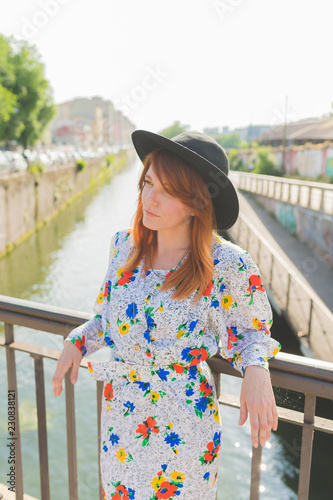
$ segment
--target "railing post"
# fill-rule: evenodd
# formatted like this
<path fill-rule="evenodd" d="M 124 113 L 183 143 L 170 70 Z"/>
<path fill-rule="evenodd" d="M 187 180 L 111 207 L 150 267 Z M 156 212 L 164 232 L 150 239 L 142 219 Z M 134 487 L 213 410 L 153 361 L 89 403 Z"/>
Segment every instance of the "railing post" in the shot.
<path fill-rule="evenodd" d="M 310 345 L 310 338 L 312 326 L 313 307 L 313 300 L 311 297 L 310 302 L 310 309 L 309 318 L 308 335 L 308 339 Z"/>
<path fill-rule="evenodd" d="M 15 405 L 12 405 L 11 410 L 15 414 L 10 416 L 15 418 L 9 422 L 14 423 L 14 426 L 9 427 L 10 432 L 14 432 L 8 438 L 8 443 L 14 443 L 15 451 L 15 495 L 16 500 L 23 500 L 23 479 L 22 462 L 21 445 L 19 421 L 19 410 L 17 386 L 16 371 L 15 351 L 7 347 L 6 350 L 7 370 L 8 390 L 8 403 L 13 400 Z M 12 324 L 5 323 L 5 345 L 8 345 L 14 342 L 14 330 Z"/>
<path fill-rule="evenodd" d="M 261 471 L 262 451 L 262 447 L 259 441 L 258 443 L 258 447 L 256 448 L 252 446 L 251 474 L 250 496 L 250 500 L 260 500 L 260 489 Z"/>
<path fill-rule="evenodd" d="M 70 370 L 65 375 L 65 389 L 66 411 L 67 437 L 68 474 L 69 482 L 69 500 L 78 500 L 78 487 L 77 464 L 76 439 L 75 412 L 74 391 L 74 387 L 70 380 Z"/>
<path fill-rule="evenodd" d="M 300 468 L 298 488 L 298 500 L 308 500 L 311 468 L 311 464 L 313 443 L 313 438 L 314 430 L 310 427 L 304 426 L 302 430 L 301 452 L 300 463 Z M 313 425 L 314 421 L 316 402 L 316 395 L 305 393 L 304 416 L 304 423 Z"/>
<path fill-rule="evenodd" d="M 272 252 L 271 257 L 271 261 L 270 272 L 269 285 L 271 289 L 272 286 L 273 273 L 274 259 L 274 255 Z"/>
<path fill-rule="evenodd" d="M 290 291 L 291 275 L 292 274 L 288 273 L 288 283 L 287 288 L 286 305 L 286 312 L 288 312 L 289 303 Z"/>
<path fill-rule="evenodd" d="M 99 490 L 100 500 L 104 499 L 103 498 L 103 486 L 101 480 L 100 456 L 101 454 L 101 415 L 103 391 L 103 381 L 97 381 L 97 413 L 98 427 L 97 425 L 98 431 L 98 459 L 99 481 Z"/>
<path fill-rule="evenodd" d="M 33 354 L 29 355 L 34 358 L 35 372 L 36 396 L 37 409 L 38 429 L 39 460 L 40 468 L 41 494 L 41 500 L 49 500 L 50 498 L 49 476 L 48 457 L 47 435 L 46 416 L 45 393 L 43 362 L 43 357 Z"/>

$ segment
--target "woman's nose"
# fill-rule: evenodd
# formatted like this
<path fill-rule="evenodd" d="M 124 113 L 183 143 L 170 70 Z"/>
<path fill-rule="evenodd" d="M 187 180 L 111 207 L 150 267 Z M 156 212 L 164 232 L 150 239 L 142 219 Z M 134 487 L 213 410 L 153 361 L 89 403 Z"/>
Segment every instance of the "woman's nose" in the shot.
<path fill-rule="evenodd" d="M 155 204 L 157 203 L 157 199 L 155 187 L 153 187 L 148 193 L 146 197 L 146 200 L 150 200 L 148 201 Z"/>

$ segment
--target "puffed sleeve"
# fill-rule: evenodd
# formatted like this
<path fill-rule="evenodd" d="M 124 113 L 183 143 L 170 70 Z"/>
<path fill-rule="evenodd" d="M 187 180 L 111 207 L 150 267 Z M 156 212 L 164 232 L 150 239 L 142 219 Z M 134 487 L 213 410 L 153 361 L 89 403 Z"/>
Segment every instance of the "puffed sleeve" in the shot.
<path fill-rule="evenodd" d="M 244 376 L 246 367 L 250 365 L 260 365 L 269 371 L 268 359 L 276 355 L 282 346 L 279 342 L 271 337 L 270 329 L 273 321 L 272 310 L 257 266 L 248 252 L 235 245 L 230 245 L 225 252 L 221 251 L 221 260 L 217 259 L 217 263 L 215 267 L 216 290 L 214 313 L 214 325 L 216 329 L 216 339 L 218 343 L 218 350 L 221 356 L 229 361 L 233 367 L 239 371 Z"/>
<path fill-rule="evenodd" d="M 104 339 L 102 324 L 102 316 L 103 300 L 110 292 L 111 285 L 107 278 L 112 257 L 116 251 L 116 246 L 120 232 L 119 231 L 112 236 L 110 246 L 108 269 L 103 280 L 100 290 L 93 307 L 93 311 L 94 317 L 72 330 L 65 340 L 66 341 L 70 341 L 77 346 L 77 347 L 82 353 L 83 357 L 88 356 L 107 345 Z"/>

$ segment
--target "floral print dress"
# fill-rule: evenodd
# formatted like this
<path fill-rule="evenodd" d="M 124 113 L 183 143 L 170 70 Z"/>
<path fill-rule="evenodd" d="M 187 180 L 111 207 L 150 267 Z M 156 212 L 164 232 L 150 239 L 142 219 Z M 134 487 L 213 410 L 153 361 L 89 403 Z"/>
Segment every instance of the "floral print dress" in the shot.
<path fill-rule="evenodd" d="M 89 361 L 88 365 L 92 378 L 104 381 L 102 406 L 100 462 L 104 499 L 127 499 L 144 500 L 167 499 L 177 497 L 184 500 L 215 500 L 222 439 L 222 421 L 211 372 L 206 360 L 218 352 L 243 374 L 247 365 L 259 365 L 268 370 L 268 360 L 281 349 L 281 344 L 271 337 L 272 311 L 257 267 L 246 250 L 220 237 L 214 236 L 213 250 L 214 274 L 204 294 L 196 305 L 191 304 L 196 290 L 187 300 L 171 300 L 174 289 L 159 291 L 166 276 L 181 265 L 186 256 L 170 271 L 144 269 L 143 261 L 131 272 L 125 272 L 122 267 L 133 245 L 131 228 L 117 232 L 111 239 L 109 266 L 94 307 L 94 317 L 73 330 L 65 340 L 74 342 L 85 357 L 103 347 L 110 348 L 110 362 Z"/>

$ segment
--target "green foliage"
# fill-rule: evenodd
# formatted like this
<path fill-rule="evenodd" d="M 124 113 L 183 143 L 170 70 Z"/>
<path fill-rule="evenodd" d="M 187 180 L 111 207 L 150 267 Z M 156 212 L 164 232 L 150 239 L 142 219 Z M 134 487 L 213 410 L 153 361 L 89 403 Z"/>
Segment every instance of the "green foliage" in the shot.
<path fill-rule="evenodd" d="M 223 148 L 228 149 L 232 148 L 237 149 L 241 149 L 247 146 L 247 143 L 243 141 L 242 140 L 239 134 L 239 133 L 234 132 L 236 133 L 227 134 L 220 136 L 215 137 L 215 139 Z"/>
<path fill-rule="evenodd" d="M 181 125 L 179 121 L 177 120 L 170 126 L 166 128 L 159 132 L 158 133 L 163 136 L 171 139 L 172 138 L 181 133 L 185 132 L 189 129 L 189 125 Z"/>
<path fill-rule="evenodd" d="M 108 168 L 114 161 L 116 157 L 116 155 L 114 154 L 107 154 L 105 158 L 106 160 L 106 164 Z"/>
<path fill-rule="evenodd" d="M 45 165 L 41 162 L 35 162 L 27 167 L 27 171 L 32 173 L 33 174 L 39 174 L 44 172 L 45 170 Z"/>
<path fill-rule="evenodd" d="M 80 160 L 76 160 L 76 167 L 77 171 L 81 171 L 85 170 L 87 166 L 87 162 L 83 159 L 78 159 Z"/>
<path fill-rule="evenodd" d="M 7 38 L 0 34 L 0 141 L 8 142 L 15 140 L 25 148 L 36 143 L 41 136 L 48 124 L 56 114 L 56 107 L 53 102 L 52 95 L 52 90 L 44 75 L 44 65 L 40 60 L 40 56 L 35 45 L 30 45 L 24 40 L 17 41 L 13 36 Z"/>
<path fill-rule="evenodd" d="M 274 159 L 271 155 L 271 146 L 259 146 L 256 151 L 256 160 L 255 160 L 253 173 L 260 174 L 268 175 L 281 176 L 282 172 L 278 169 Z"/>
<path fill-rule="evenodd" d="M 229 165 L 229 166 L 231 170 L 244 171 L 244 168 L 242 160 L 237 149 L 230 149 L 228 153 Z"/>

